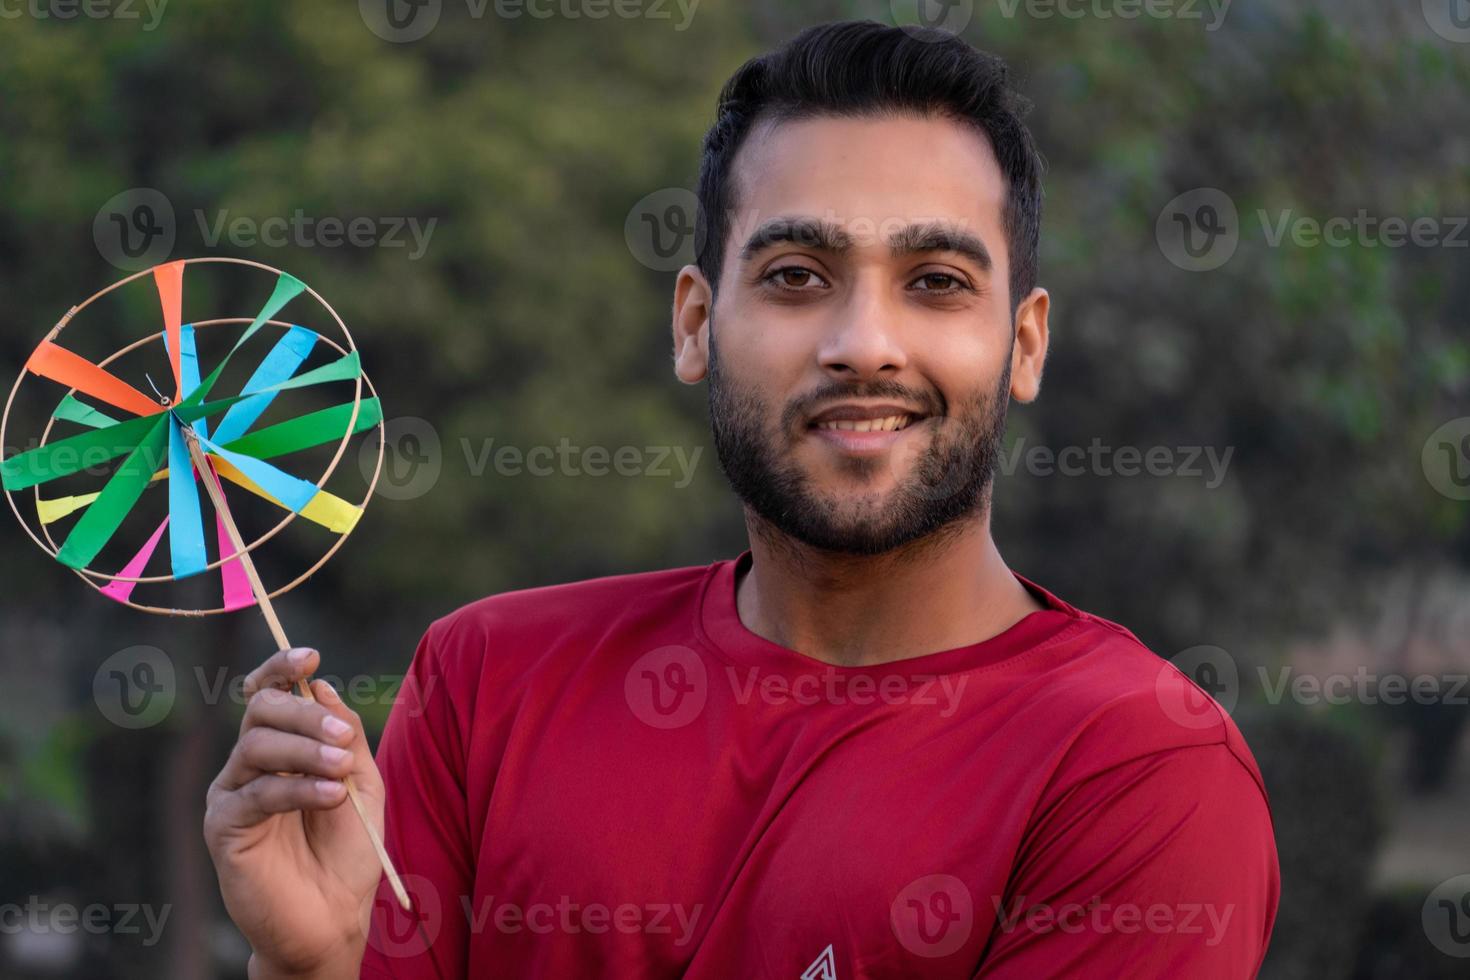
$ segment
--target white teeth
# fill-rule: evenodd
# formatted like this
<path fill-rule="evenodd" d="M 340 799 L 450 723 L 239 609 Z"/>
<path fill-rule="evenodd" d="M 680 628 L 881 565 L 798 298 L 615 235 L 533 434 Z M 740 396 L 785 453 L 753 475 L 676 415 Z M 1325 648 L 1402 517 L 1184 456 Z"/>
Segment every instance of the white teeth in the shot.
<path fill-rule="evenodd" d="M 859 431 L 863 432 L 872 431 L 895 431 L 905 428 L 912 421 L 912 417 L 906 414 L 877 419 L 824 421 L 818 424 L 818 428 L 834 430 Z"/>

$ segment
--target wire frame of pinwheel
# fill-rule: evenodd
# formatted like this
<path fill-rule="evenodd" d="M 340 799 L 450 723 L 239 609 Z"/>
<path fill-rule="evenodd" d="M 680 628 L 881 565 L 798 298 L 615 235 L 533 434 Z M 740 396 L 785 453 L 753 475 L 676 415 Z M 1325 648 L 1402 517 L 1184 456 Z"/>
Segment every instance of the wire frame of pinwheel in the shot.
<path fill-rule="evenodd" d="M 0 484 L 15 515 L 35 543 L 106 597 L 137 609 L 162 614 L 197 616 L 233 611 L 257 603 L 240 556 L 227 533 L 247 511 L 263 529 L 243 546 L 259 567 L 259 549 L 299 518 L 326 534 L 324 551 L 293 579 L 267 593 L 271 599 L 294 589 L 323 566 L 356 526 L 377 483 L 383 460 L 382 408 L 345 323 L 325 299 L 300 280 L 268 265 L 238 258 L 204 257 L 168 262 L 120 280 L 70 309 L 29 357 L 0 414 L 0 446 L 13 446 L 12 411 L 23 386 L 44 385 L 55 403 L 34 446 L 0 460 Z M 68 344 L 87 318 L 81 315 L 109 293 L 151 279 L 164 327 L 94 361 Z M 264 301 L 253 317 L 226 316 L 188 321 L 183 317 L 186 271 L 208 266 L 257 279 Z M 356 435 L 369 440 L 376 429 L 376 459 L 360 501 L 351 501 L 326 488 Z M 181 607 L 141 601 L 137 593 L 211 573 L 219 578 L 218 606 Z M 218 486 L 231 488 L 213 513 L 213 533 L 207 533 L 201 479 L 187 444 L 195 440 Z M 325 329 L 316 331 L 298 323 L 304 304 Z M 297 474 L 305 465 L 322 467 L 314 480 Z"/>

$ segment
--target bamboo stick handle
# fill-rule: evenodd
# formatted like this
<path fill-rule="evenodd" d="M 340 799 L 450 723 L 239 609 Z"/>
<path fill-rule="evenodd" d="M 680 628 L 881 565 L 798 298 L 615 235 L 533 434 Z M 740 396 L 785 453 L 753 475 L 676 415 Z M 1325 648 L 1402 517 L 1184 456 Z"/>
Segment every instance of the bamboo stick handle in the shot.
<path fill-rule="evenodd" d="M 279 649 L 289 649 L 291 645 L 239 532 L 225 503 L 222 490 L 212 469 L 191 428 L 182 425 L 184 437 L 195 467 L 225 528 L 251 586 L 261 612 Z M 350 775 L 342 779 L 349 797 L 370 839 L 380 864 L 401 907 L 406 911 L 411 910 L 409 897 L 376 829 L 369 818 Z M 300 678 L 297 683 L 297 693 L 311 702 L 315 700 L 306 681 Z"/>

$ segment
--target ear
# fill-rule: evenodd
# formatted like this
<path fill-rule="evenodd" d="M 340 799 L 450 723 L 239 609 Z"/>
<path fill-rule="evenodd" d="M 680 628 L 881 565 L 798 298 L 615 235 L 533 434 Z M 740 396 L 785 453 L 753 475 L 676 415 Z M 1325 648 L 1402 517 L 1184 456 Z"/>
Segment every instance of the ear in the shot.
<path fill-rule="evenodd" d="M 1028 403 L 1034 400 L 1039 392 L 1044 361 L 1047 353 L 1049 336 L 1048 331 L 1049 295 L 1046 290 L 1036 287 L 1017 308 L 1015 322 L 1011 370 L 1011 395 L 1017 402 Z"/>
<path fill-rule="evenodd" d="M 691 264 L 683 267 L 679 272 L 675 288 L 672 320 L 674 369 L 677 377 L 686 384 L 696 384 L 706 376 L 708 361 L 708 331 L 713 298 L 707 280 L 697 266 Z"/>

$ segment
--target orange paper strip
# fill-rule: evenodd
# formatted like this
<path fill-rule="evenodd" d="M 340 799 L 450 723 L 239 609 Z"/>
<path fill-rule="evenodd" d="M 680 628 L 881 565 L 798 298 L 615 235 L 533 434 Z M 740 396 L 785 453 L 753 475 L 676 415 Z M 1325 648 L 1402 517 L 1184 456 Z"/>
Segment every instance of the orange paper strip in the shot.
<path fill-rule="evenodd" d="M 162 407 L 153 399 L 90 361 L 50 341 L 43 341 L 32 354 L 26 365 L 27 370 L 73 388 L 141 417 L 161 412 Z"/>
<path fill-rule="evenodd" d="M 176 385 L 173 401 L 177 403 L 182 393 L 182 378 L 180 362 L 180 345 L 183 260 L 156 266 L 153 271 L 160 298 L 171 367 Z"/>

